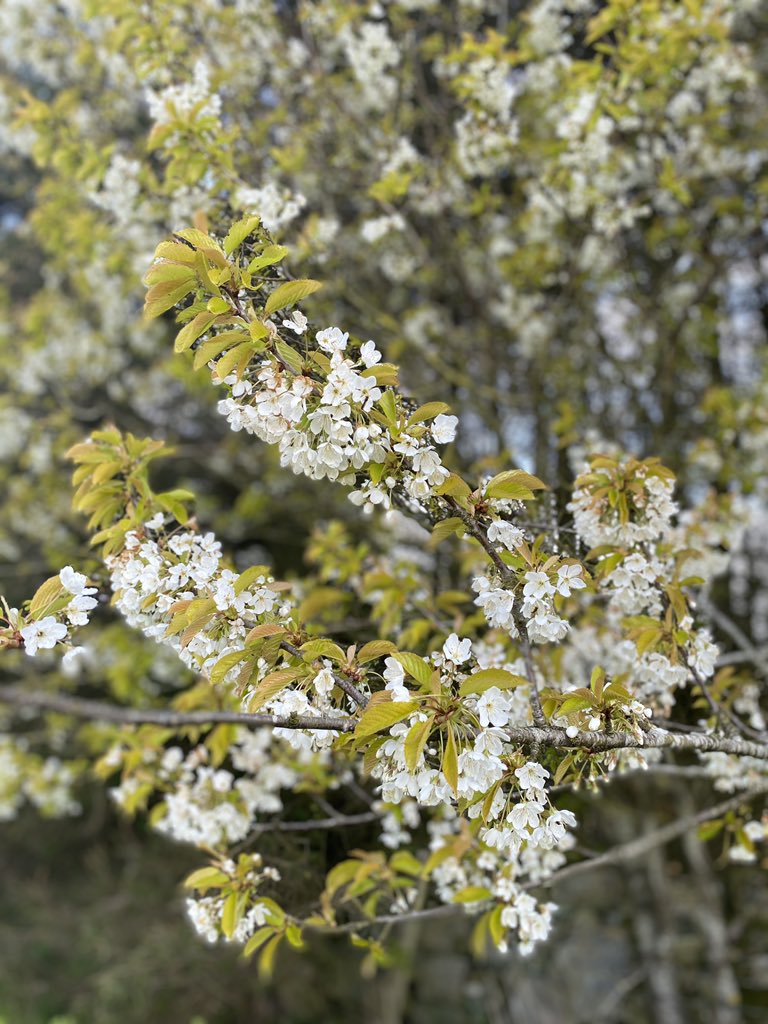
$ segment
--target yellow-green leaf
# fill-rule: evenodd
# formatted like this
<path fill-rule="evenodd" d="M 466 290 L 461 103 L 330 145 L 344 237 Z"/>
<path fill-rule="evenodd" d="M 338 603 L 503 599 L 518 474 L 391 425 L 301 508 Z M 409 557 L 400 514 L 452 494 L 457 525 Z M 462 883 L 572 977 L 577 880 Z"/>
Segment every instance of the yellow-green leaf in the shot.
<path fill-rule="evenodd" d="M 31 600 L 29 608 L 29 613 L 32 618 L 38 618 L 47 607 L 64 593 L 64 589 L 62 584 L 58 575 L 47 579 L 38 589 Z"/>
<path fill-rule="evenodd" d="M 201 890 L 205 890 L 211 888 L 220 888 L 231 880 L 228 875 L 219 869 L 213 866 L 206 866 L 195 871 L 186 878 L 183 883 L 186 888 Z"/>
<path fill-rule="evenodd" d="M 405 761 L 409 771 L 415 772 L 433 725 L 434 716 L 430 716 L 424 721 L 415 722 L 407 734 L 404 746 Z"/>
<path fill-rule="evenodd" d="M 257 216 L 249 216 L 243 218 L 232 225 L 224 239 L 223 246 L 225 253 L 230 254 L 251 234 L 260 226 L 260 218 Z"/>
<path fill-rule="evenodd" d="M 322 282 L 310 279 L 302 279 L 298 280 L 285 282 L 277 287 L 270 295 L 265 305 L 265 315 L 267 316 L 276 311 L 293 305 L 322 287 Z"/>
<path fill-rule="evenodd" d="M 441 414 L 447 413 L 450 408 L 446 403 L 436 401 L 427 403 L 417 408 L 415 412 L 408 418 L 408 426 L 427 421 Z"/>
<path fill-rule="evenodd" d="M 449 724 L 442 760 L 441 768 L 447 782 L 456 797 L 458 797 L 458 757 L 454 733 Z"/>
<path fill-rule="evenodd" d="M 369 705 L 365 710 L 355 730 L 355 736 L 362 737 L 372 735 L 403 720 L 418 709 L 418 704 L 412 701 L 400 702 L 384 701 Z"/>
<path fill-rule="evenodd" d="M 407 652 L 398 652 L 392 656 L 399 662 L 406 672 L 423 685 L 428 686 L 430 682 L 433 670 L 433 666 L 426 662 L 419 656 L 413 653 Z"/>
<path fill-rule="evenodd" d="M 470 676 L 461 684 L 460 695 L 475 694 L 480 694 L 492 687 L 497 687 L 501 690 L 510 689 L 518 686 L 527 684 L 528 680 L 521 676 L 500 668 L 492 668 L 478 671 Z"/>
<path fill-rule="evenodd" d="M 268 246 L 250 262 L 247 269 L 249 273 L 254 273 L 257 271 L 279 262 L 287 256 L 289 252 L 288 247 L 274 244 Z"/>
<path fill-rule="evenodd" d="M 205 311 L 198 314 L 177 334 L 174 345 L 174 350 L 177 354 L 186 351 L 208 328 L 215 318 L 216 312 Z"/>
<path fill-rule="evenodd" d="M 360 664 L 365 664 L 382 657 L 390 655 L 396 651 L 396 647 L 391 641 L 383 640 L 376 640 L 365 644 L 357 654 L 357 662 Z"/>
<path fill-rule="evenodd" d="M 485 492 L 488 497 L 499 499 L 516 500 L 529 500 L 534 497 L 533 491 L 540 489 L 546 489 L 547 485 L 537 477 L 520 470 L 512 470 L 503 472 L 492 478 L 485 487 Z"/>

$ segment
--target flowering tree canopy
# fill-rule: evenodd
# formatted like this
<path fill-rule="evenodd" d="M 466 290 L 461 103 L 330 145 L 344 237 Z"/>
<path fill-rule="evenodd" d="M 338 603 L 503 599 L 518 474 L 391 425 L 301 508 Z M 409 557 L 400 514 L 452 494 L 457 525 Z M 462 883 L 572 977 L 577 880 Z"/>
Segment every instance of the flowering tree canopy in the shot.
<path fill-rule="evenodd" d="M 760 813 L 768 790 L 766 488 L 766 95 L 755 3 L 594 0 L 322 2 L 69 0 L 50 6 L 18 0 L 0 11 L 6 275 L 0 420 L 0 555 L 10 572 L 0 620 L 0 818 L 12 819 L 27 800 L 48 816 L 78 814 L 78 785 L 95 772 L 122 810 L 171 839 L 199 848 L 200 866 L 183 880 L 190 924 L 205 941 L 238 944 L 268 975 L 279 950 L 303 948 L 310 933 L 347 935 L 372 966 L 390 964 L 399 922 L 462 914 L 473 920 L 472 949 L 529 952 L 558 928 L 550 891 L 562 879 L 701 827 L 733 861 L 757 861 L 768 831 Z M 589 860 L 581 824 L 622 776 L 642 769 L 650 790 L 661 777 L 694 770 L 718 796 L 649 836 L 621 838 Z M 260 842 L 271 831 L 312 833 L 358 828 L 364 845 L 326 859 L 314 890 L 297 894 Z"/>

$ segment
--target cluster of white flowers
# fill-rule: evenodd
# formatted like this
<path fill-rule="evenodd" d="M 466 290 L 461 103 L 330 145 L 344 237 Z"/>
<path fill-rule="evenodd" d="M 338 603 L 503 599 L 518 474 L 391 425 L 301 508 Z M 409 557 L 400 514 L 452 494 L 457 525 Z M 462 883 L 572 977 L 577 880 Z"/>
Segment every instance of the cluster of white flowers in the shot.
<path fill-rule="evenodd" d="M 242 944 L 248 941 L 255 931 L 267 922 L 268 905 L 257 898 L 257 891 L 264 882 L 280 882 L 280 874 L 275 868 L 263 865 L 261 855 L 251 854 L 252 867 L 244 874 L 231 859 L 220 865 L 221 872 L 235 879 L 238 891 L 249 893 L 249 905 L 238 921 L 231 935 L 225 936 L 222 926 L 222 918 L 227 897 L 223 895 L 191 897 L 186 900 L 186 911 L 195 931 L 210 944 L 214 944 L 224 937 L 227 942 Z"/>
<path fill-rule="evenodd" d="M 540 570 L 530 570 L 522 575 L 522 599 L 518 613 L 525 621 L 527 635 L 530 640 L 538 643 L 559 641 L 566 635 L 569 625 L 555 610 L 554 602 L 555 596 L 569 597 L 573 591 L 585 588 L 586 583 L 582 575 L 582 566 L 573 562 L 565 562 L 546 571 Z M 493 628 L 503 629 L 513 637 L 519 636 L 515 614 L 515 591 L 494 584 L 492 578 L 480 576 L 473 579 L 472 588 L 477 594 L 474 603 L 482 609 L 488 623 Z M 516 527 L 506 524 L 493 523 L 489 531 L 489 539 L 500 540 L 511 547 L 516 545 L 515 537 L 522 534 Z"/>
<path fill-rule="evenodd" d="M 759 843 L 764 843 L 768 835 L 768 822 L 764 820 L 753 820 L 744 824 L 742 831 L 743 839 L 731 846 L 728 852 L 730 861 L 740 863 L 755 863 L 757 859 L 757 851 L 754 846 Z"/>
<path fill-rule="evenodd" d="M 308 201 L 300 192 L 292 192 L 273 181 L 269 181 L 259 188 L 240 187 L 236 192 L 235 201 L 236 206 L 247 213 L 259 216 L 263 225 L 268 231 L 277 233 L 297 218 Z"/>
<path fill-rule="evenodd" d="M 280 617 L 288 616 L 291 608 L 273 587 L 274 582 L 266 570 L 243 589 L 239 588 L 240 574 L 221 566 L 221 546 L 212 534 L 197 534 L 188 530 L 177 531 L 162 543 L 145 535 L 163 530 L 164 516 L 160 514 L 143 524 L 144 538 L 134 531 L 126 536 L 124 552 L 108 559 L 117 606 L 131 626 L 158 641 L 169 644 L 187 667 L 197 672 L 208 673 L 223 654 L 242 648 L 246 633 L 260 616 L 273 612 Z M 203 597 L 210 598 L 214 609 L 220 613 L 187 644 L 182 643 L 179 636 L 166 636 L 172 606 L 178 601 L 193 601 Z"/>
<path fill-rule="evenodd" d="M 516 75 L 507 63 L 488 54 L 484 54 L 462 64 L 439 58 L 434 65 L 435 72 L 441 77 L 451 81 L 465 108 L 464 113 L 454 122 L 455 153 L 458 166 L 466 177 L 491 176 L 507 170 L 519 133 L 518 125 L 511 111 L 517 95 L 520 75 Z"/>
<path fill-rule="evenodd" d="M 463 710 L 471 727 L 468 740 L 460 743 L 457 761 L 457 798 L 467 803 L 469 819 L 484 819 L 478 834 L 498 874 L 500 857 L 508 874 L 511 864 L 531 850 L 551 851 L 569 842 L 566 829 L 577 824 L 571 812 L 551 808 L 544 787 L 550 773 L 534 760 L 511 770 L 510 758 L 518 756 L 505 731 L 506 726 L 528 721 L 528 704 L 521 705 L 516 689 L 507 692 L 494 685 L 464 698 Z M 424 711 L 417 711 L 390 729 L 389 737 L 379 748 L 371 775 L 380 782 L 382 799 L 390 805 L 403 805 L 415 799 L 420 806 L 450 808 L 454 794 L 443 770 L 428 763 L 438 756 L 437 746 L 426 745 L 412 769 L 406 757 L 405 742 L 411 729 L 428 718 Z M 475 660 L 470 639 L 451 634 L 430 662 L 440 670 L 442 689 L 449 691 L 467 681 Z M 405 673 L 398 659 L 387 657 L 383 676 L 394 701 L 406 701 L 412 696 L 405 682 Z M 468 884 L 462 865 L 443 865 L 436 877 L 442 897 L 451 899 L 458 889 Z M 490 806 L 481 798 L 494 790 Z M 493 653 L 483 651 L 486 665 Z M 393 831 L 400 831 L 394 821 Z M 556 857 L 552 867 L 561 862 Z"/>
<path fill-rule="evenodd" d="M 208 65 L 202 60 L 198 60 L 194 66 L 192 79 L 180 84 L 168 86 L 159 90 L 149 88 L 145 90 L 145 98 L 151 118 L 156 125 L 163 125 L 181 121 L 199 120 L 207 117 L 218 118 L 221 111 L 221 99 L 218 94 L 211 91 L 210 72 Z"/>
<path fill-rule="evenodd" d="M 556 906 L 552 903 L 540 904 L 525 891 L 528 886 L 540 884 L 565 863 L 567 851 L 573 848 L 575 842 L 573 834 L 563 831 L 555 846 L 535 845 L 524 842 L 519 849 L 493 848 L 482 844 L 460 858 L 449 856 L 439 862 L 431 874 L 439 897 L 445 903 L 454 902 L 464 890 L 485 891 L 496 901 L 503 905 L 500 922 L 507 933 L 499 944 L 500 952 L 506 952 L 511 932 L 516 938 L 515 946 L 523 956 L 531 953 L 535 944 L 547 938 Z M 428 823 L 431 851 L 435 852 L 449 846 L 457 831 L 459 819 L 446 816 Z M 478 904 L 468 903 L 468 908 Z"/>
<path fill-rule="evenodd" d="M 400 61 L 400 50 L 389 34 L 386 22 L 382 21 L 365 20 L 356 27 L 346 26 L 339 35 L 345 56 L 359 85 L 363 104 L 372 111 L 384 110 L 396 95 L 398 83 L 393 71 Z"/>
<path fill-rule="evenodd" d="M 54 756 L 42 757 L 29 750 L 27 741 L 22 737 L 0 734 L 0 821 L 9 821 L 15 818 L 26 800 L 47 817 L 60 817 L 79 814 L 82 808 L 73 795 L 72 789 L 78 778 L 78 774 L 72 766 Z"/>
<path fill-rule="evenodd" d="M 195 671 L 207 674 L 224 654 L 242 649 L 245 636 L 254 623 L 263 616 L 284 619 L 290 614 L 290 606 L 275 588 L 275 582 L 266 570 L 243 587 L 239 583 L 241 576 L 222 565 L 221 546 L 212 533 L 202 534 L 186 531 L 174 533 L 161 542 L 147 534 L 163 532 L 164 516 L 159 514 L 143 525 L 144 537 L 133 531 L 126 535 L 124 552 L 107 560 L 116 606 L 130 624 L 148 636 L 173 648 L 185 665 Z M 177 635 L 167 636 L 167 630 L 173 605 L 177 602 L 202 599 L 210 599 L 211 621 L 186 643 Z"/>
<path fill-rule="evenodd" d="M 356 358 L 346 353 L 349 336 L 335 326 L 316 333 L 315 338 L 320 351 L 329 358 L 330 368 L 324 380 L 293 373 L 277 363 L 266 360 L 254 372 L 254 379 L 229 376 L 222 381 L 230 388 L 231 397 L 218 402 L 218 408 L 234 431 L 244 430 L 279 448 L 281 464 L 314 479 L 330 478 L 354 486 L 358 471 L 385 462 L 390 452 L 402 457 L 400 478 L 410 496 L 422 501 L 449 476 L 431 440 L 437 443 L 449 443 L 455 436 L 457 418 L 440 413 L 431 424 L 430 433 L 402 430 L 395 435 L 369 414 L 383 394 L 374 377 L 365 373 L 380 362 L 381 354 L 371 340 L 363 344 Z M 375 483 L 370 478 L 349 496 L 354 503 L 369 509 L 375 506 L 391 508 L 391 490 L 399 482 L 395 476 L 389 475 Z M 306 319 L 295 314 L 292 321 L 283 321 L 286 328 L 298 334 L 306 330 Z"/>
<path fill-rule="evenodd" d="M 646 473 L 639 469 L 636 477 L 643 482 L 643 493 L 633 495 L 634 509 L 629 521 L 622 523 L 618 509 L 610 505 L 607 496 L 597 498 L 589 487 L 576 488 L 567 509 L 573 513 L 575 527 L 579 536 L 586 545 L 593 547 L 606 544 L 618 546 L 639 544 L 644 541 L 655 541 L 665 533 L 679 508 L 673 500 L 674 480 Z"/>
<path fill-rule="evenodd" d="M 296 772 L 275 758 L 271 729 L 256 731 L 238 730 L 229 751 L 230 761 L 238 776 L 228 769 L 211 765 L 208 748 L 201 744 L 187 753 L 177 746 L 166 748 L 157 767 L 157 777 L 162 787 L 167 789 L 163 813 L 153 820 L 153 828 L 175 840 L 213 850 L 244 839 L 258 814 L 276 814 L 283 808 L 280 789 L 289 789 L 297 780 Z M 110 791 L 117 804 L 128 806 L 134 791 L 131 776 Z"/>
<path fill-rule="evenodd" d="M 406 222 L 400 213 L 393 213 L 367 219 L 362 224 L 360 228 L 360 235 L 368 244 L 373 244 L 391 232 L 402 232 L 406 226 Z"/>
<path fill-rule="evenodd" d="M 98 592 L 96 588 L 88 587 L 85 575 L 78 573 L 70 566 L 66 566 L 59 572 L 59 585 L 70 599 L 61 608 L 61 600 L 57 600 L 55 610 L 41 618 L 23 621 L 17 609 L 10 609 L 11 625 L 18 625 L 18 631 L 23 641 L 23 645 L 26 655 L 34 657 L 41 650 L 50 650 L 61 644 L 69 645 L 71 628 L 88 625 L 89 613 L 99 602 L 92 596 Z M 69 647 L 62 660 L 63 668 L 68 669 L 81 655 L 84 649 L 77 647 Z"/>

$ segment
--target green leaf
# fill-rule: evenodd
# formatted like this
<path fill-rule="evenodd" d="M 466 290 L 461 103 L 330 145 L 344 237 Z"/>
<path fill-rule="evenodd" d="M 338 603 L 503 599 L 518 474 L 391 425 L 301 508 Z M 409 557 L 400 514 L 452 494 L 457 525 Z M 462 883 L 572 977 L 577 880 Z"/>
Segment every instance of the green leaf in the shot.
<path fill-rule="evenodd" d="M 492 478 L 485 487 L 485 495 L 491 498 L 513 500 L 529 500 L 534 497 L 533 491 L 540 489 L 547 489 L 547 485 L 542 482 L 539 478 L 520 470 L 512 470 L 503 472 Z"/>
<path fill-rule="evenodd" d="M 721 817 L 704 823 L 698 827 L 697 832 L 698 838 L 703 841 L 707 841 L 713 838 L 721 832 L 725 823 Z"/>
<path fill-rule="evenodd" d="M 193 369 L 198 369 L 227 349 L 237 344 L 247 343 L 250 337 L 245 331 L 232 330 L 224 332 L 205 342 L 194 352 Z"/>
<path fill-rule="evenodd" d="M 456 498 L 461 499 L 467 498 L 472 492 L 468 484 L 460 477 L 452 472 L 444 482 L 436 488 L 435 493 L 439 495 L 449 495 Z"/>
<path fill-rule="evenodd" d="M 262 321 L 256 320 L 250 320 L 248 326 L 249 332 L 252 340 L 257 341 L 265 337 L 270 333 L 268 328 Z"/>
<path fill-rule="evenodd" d="M 418 705 L 415 701 L 402 702 L 381 701 L 367 705 L 355 730 L 355 736 L 360 737 L 369 736 L 388 728 L 408 717 L 411 714 L 418 710 Z"/>
<path fill-rule="evenodd" d="M 426 662 L 419 656 L 410 652 L 397 652 L 393 656 L 401 665 L 406 672 L 424 686 L 429 686 L 433 671 L 433 666 Z"/>
<path fill-rule="evenodd" d="M 215 312 L 206 311 L 200 313 L 177 334 L 174 344 L 174 352 L 178 354 L 185 351 L 206 331 L 217 315 Z"/>
<path fill-rule="evenodd" d="M 197 286 L 197 277 L 189 276 L 180 281 L 164 281 L 152 286 L 146 294 L 143 314 L 145 321 L 153 319 L 170 309 L 187 296 Z"/>
<path fill-rule="evenodd" d="M 465 530 L 465 526 L 462 520 L 457 517 L 451 517 L 439 521 L 433 528 L 431 537 L 428 543 L 430 547 L 435 547 L 448 537 L 452 535 L 463 536 Z"/>
<path fill-rule="evenodd" d="M 284 932 L 276 935 L 265 943 L 259 961 L 258 971 L 260 979 L 265 980 L 271 978 L 274 968 L 274 963 L 277 950 L 284 937 Z"/>
<path fill-rule="evenodd" d="M 196 254 L 194 249 L 179 242 L 165 241 L 159 244 L 156 249 L 155 254 L 156 259 L 161 259 L 185 265 L 189 268 L 194 264 Z"/>
<path fill-rule="evenodd" d="M 580 711 L 593 709 L 597 707 L 597 702 L 594 696 L 587 697 L 585 696 L 567 696 L 560 705 L 559 710 L 559 714 L 566 716 Z"/>
<path fill-rule="evenodd" d="M 433 726 L 435 716 L 431 715 L 426 720 L 417 722 L 412 726 L 407 735 L 404 746 L 405 761 L 409 771 L 415 772 L 417 766 Z"/>
<path fill-rule="evenodd" d="M 396 425 L 398 421 L 398 415 L 395 394 L 393 390 L 387 389 L 382 395 L 377 404 L 381 409 L 389 423 Z"/>
<path fill-rule="evenodd" d="M 246 944 L 243 950 L 243 958 L 249 958 L 257 950 L 264 945 L 266 941 L 275 935 L 275 928 L 269 925 L 265 925 L 258 929 L 251 937 Z"/>
<path fill-rule="evenodd" d="M 452 727 L 449 725 L 448 727 L 446 740 L 441 767 L 443 773 L 451 789 L 456 797 L 458 797 L 458 757 L 455 738 Z"/>
<path fill-rule="evenodd" d="M 249 567 L 241 573 L 234 585 L 235 594 L 238 595 L 250 587 L 254 582 L 258 587 L 262 587 L 266 584 L 257 582 L 271 576 L 269 566 L 261 565 L 255 565 Z"/>
<path fill-rule="evenodd" d="M 259 270 L 275 264 L 283 260 L 288 254 L 290 250 L 285 246 L 272 244 L 268 246 L 250 262 L 247 269 L 249 273 L 254 273 Z"/>
<path fill-rule="evenodd" d="M 238 904 L 237 893 L 233 891 L 226 897 L 222 911 L 221 924 L 223 934 L 228 938 L 231 938 L 236 928 L 241 915 L 238 912 Z"/>
<path fill-rule="evenodd" d="M 251 234 L 260 226 L 260 218 L 257 216 L 249 216 L 243 218 L 232 225 L 224 239 L 223 246 L 225 253 L 229 255 Z"/>
<path fill-rule="evenodd" d="M 305 944 L 304 942 L 301 929 L 298 925 L 292 923 L 287 925 L 285 932 L 285 936 L 292 947 L 296 949 L 303 949 Z"/>
<path fill-rule="evenodd" d="M 488 925 L 490 936 L 497 949 L 501 944 L 505 937 L 506 931 L 501 921 L 501 917 L 504 907 L 498 904 L 490 913 L 488 921 Z"/>
<path fill-rule="evenodd" d="M 374 640 L 364 645 L 357 654 L 356 659 L 359 664 L 365 664 L 382 657 L 390 655 L 396 652 L 396 647 L 391 641 L 385 640 Z"/>
<path fill-rule="evenodd" d="M 228 301 L 228 300 L 221 296 L 217 296 L 210 299 L 207 304 L 207 310 L 215 315 L 225 314 L 232 311 L 232 307 Z"/>
<path fill-rule="evenodd" d="M 208 234 L 196 228 L 188 228 L 174 232 L 175 236 L 183 239 L 191 244 L 197 249 L 209 249 L 214 252 L 223 253 L 221 246 Z"/>
<path fill-rule="evenodd" d="M 441 414 L 447 413 L 451 408 L 446 404 L 441 402 L 431 402 L 418 407 L 414 413 L 408 418 L 407 425 L 409 426 L 430 420 Z"/>
<path fill-rule="evenodd" d="M 254 353 L 253 343 L 247 342 L 236 346 L 220 358 L 215 364 L 214 371 L 217 379 L 224 380 L 243 360 L 247 362 Z"/>
<path fill-rule="evenodd" d="M 365 369 L 361 372 L 361 376 L 373 378 L 380 387 L 396 387 L 398 384 L 398 366 L 390 363 L 380 363 L 374 366 Z"/>
<path fill-rule="evenodd" d="M 64 588 L 58 575 L 48 579 L 38 588 L 30 602 L 29 611 L 30 616 L 35 619 L 39 618 L 46 609 L 51 604 L 64 593 Z"/>
<path fill-rule="evenodd" d="M 302 358 L 298 352 L 284 341 L 278 339 L 275 343 L 275 350 L 281 361 L 291 369 L 295 374 L 300 374 L 302 370 L 303 364 Z"/>
<path fill-rule="evenodd" d="M 210 673 L 210 680 L 211 684 L 215 685 L 221 682 L 231 669 L 250 656 L 251 652 L 247 649 L 239 651 L 231 652 L 219 659 L 213 667 Z"/>
<path fill-rule="evenodd" d="M 481 902 L 492 897 L 491 891 L 487 888 L 475 885 L 471 885 L 462 889 L 453 896 L 452 902 L 459 903 L 468 903 Z"/>
<path fill-rule="evenodd" d="M 249 713 L 254 713 L 279 692 L 302 675 L 304 670 L 298 668 L 291 668 L 287 669 L 281 669 L 271 673 L 261 680 L 255 689 L 248 707 Z"/>
<path fill-rule="evenodd" d="M 461 685 L 459 695 L 480 694 L 492 687 L 497 687 L 501 690 L 505 690 L 528 684 L 528 680 L 521 676 L 502 669 L 492 668 L 479 671 L 468 677 Z"/>
<path fill-rule="evenodd" d="M 185 888 L 200 890 L 206 890 L 210 888 L 220 888 L 230 882 L 229 876 L 219 869 L 213 866 L 206 866 L 195 871 L 186 878 L 183 883 Z"/>
<path fill-rule="evenodd" d="M 329 658 L 338 662 L 346 661 L 346 655 L 340 646 L 330 640 L 324 639 L 316 639 L 304 643 L 300 648 L 305 661 L 310 663 L 319 658 Z"/>
<path fill-rule="evenodd" d="M 276 311 L 293 305 L 322 287 L 322 283 L 318 281 L 309 279 L 302 279 L 293 281 L 285 282 L 277 287 L 270 295 L 265 305 L 264 310 L 266 317 Z"/>
<path fill-rule="evenodd" d="M 394 853 L 390 859 L 389 866 L 396 871 L 401 874 L 407 875 L 413 878 L 420 878 L 422 874 L 424 865 L 409 850 L 401 849 Z"/>

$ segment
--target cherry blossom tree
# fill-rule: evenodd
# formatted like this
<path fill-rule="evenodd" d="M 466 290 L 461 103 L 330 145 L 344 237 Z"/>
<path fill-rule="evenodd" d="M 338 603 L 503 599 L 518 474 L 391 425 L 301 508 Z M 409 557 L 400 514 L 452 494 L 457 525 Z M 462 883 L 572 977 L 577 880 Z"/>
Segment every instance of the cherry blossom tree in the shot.
<path fill-rule="evenodd" d="M 49 816 L 78 814 L 78 785 L 95 772 L 122 812 L 199 851 L 200 866 L 182 881 L 190 926 L 205 942 L 236 945 L 265 974 L 313 937 L 348 936 L 368 970 L 392 966 L 402 928 L 430 918 L 469 918 L 476 956 L 557 943 L 557 885 L 697 833 L 730 863 L 762 859 L 768 755 L 764 692 L 766 626 L 765 504 L 765 90 L 758 48 L 761 8 L 753 3 L 546 0 L 510 5 L 422 0 L 350 4 L 164 0 L 145 8 L 120 0 L 33 5 L 20 0 L 3 10 L 4 163 L 19 192 L 8 194 L 7 321 L 2 372 L 14 386 L 0 406 L 4 512 L 0 548 L 11 567 L 0 623 L 3 723 L 0 816 L 11 820 L 28 801 Z M 643 772 L 648 789 L 693 774 L 711 798 L 637 835 L 615 835 L 596 857 L 585 825 L 629 774 Z M 349 855 L 328 857 L 312 894 L 292 895 L 290 881 L 259 847 L 269 831 L 314 835 L 360 828 L 366 842 Z M 720 993 L 735 986 L 723 948 L 713 977 Z M 656 1015 L 674 1012 L 656 991 Z"/>

